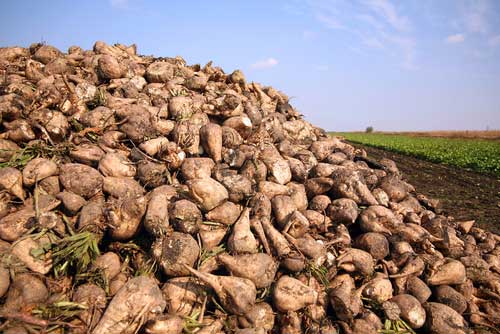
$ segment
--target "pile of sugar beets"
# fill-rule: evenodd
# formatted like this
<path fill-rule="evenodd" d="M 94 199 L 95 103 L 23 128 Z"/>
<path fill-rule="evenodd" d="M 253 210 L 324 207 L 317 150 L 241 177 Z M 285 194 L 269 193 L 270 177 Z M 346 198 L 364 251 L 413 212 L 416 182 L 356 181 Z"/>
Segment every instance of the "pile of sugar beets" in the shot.
<path fill-rule="evenodd" d="M 187 65 L 182 58 L 158 58 L 137 55 L 135 46 L 96 44 L 89 52 L 72 45 L 66 54 L 54 47 L 37 43 L 28 48 L 14 47 L 0 48 L 0 333 L 84 333 L 103 334 L 134 333 L 229 333 L 250 334 L 281 333 L 426 333 L 447 334 L 497 331 L 500 323 L 500 237 L 475 226 L 473 221 L 458 221 L 440 214 L 436 201 L 416 192 L 390 160 L 373 161 L 364 152 L 307 123 L 290 104 L 287 96 L 273 88 L 247 82 L 239 69 L 229 74 L 212 65 Z"/>

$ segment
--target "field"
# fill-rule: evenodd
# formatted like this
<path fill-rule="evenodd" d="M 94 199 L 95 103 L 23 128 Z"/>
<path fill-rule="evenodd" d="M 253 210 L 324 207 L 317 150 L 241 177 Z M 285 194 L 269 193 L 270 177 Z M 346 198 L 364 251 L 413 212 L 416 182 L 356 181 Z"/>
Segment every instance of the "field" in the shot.
<path fill-rule="evenodd" d="M 500 176 L 500 140 L 493 140 L 477 138 L 457 138 L 441 137 L 436 134 L 433 136 L 422 136 L 418 133 L 404 134 L 370 133 L 351 132 L 347 133 L 333 133 L 333 135 L 345 137 L 348 141 L 404 154 L 427 160 L 432 162 L 441 163 L 471 170 L 478 172 L 492 174 Z M 445 133 L 440 132 L 442 136 Z"/>
<path fill-rule="evenodd" d="M 397 134 L 413 136 L 426 137 L 434 137 L 457 138 L 484 139 L 500 139 L 500 130 L 488 130 L 486 131 L 428 131 L 406 132 L 382 132 L 385 134 Z"/>

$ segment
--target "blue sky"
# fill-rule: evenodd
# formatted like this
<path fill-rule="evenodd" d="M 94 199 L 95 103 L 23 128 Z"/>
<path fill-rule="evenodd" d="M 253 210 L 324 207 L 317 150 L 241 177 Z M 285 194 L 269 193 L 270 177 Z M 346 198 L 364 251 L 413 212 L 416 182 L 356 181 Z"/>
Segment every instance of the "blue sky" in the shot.
<path fill-rule="evenodd" d="M 182 56 L 190 63 L 205 63 L 212 60 L 227 72 L 241 68 L 249 80 L 271 85 L 292 97 L 292 103 L 313 123 L 329 130 L 361 130 L 370 125 L 380 130 L 500 129 L 500 0 L 403 0 L 372 0 L 176 1 L 129 0 L 51 1 L 0 1 L 0 46 L 22 45 L 43 41 L 64 50 L 75 44 L 90 49 L 97 39 L 112 43 L 136 43 L 141 54 L 153 54 L 157 56 Z"/>

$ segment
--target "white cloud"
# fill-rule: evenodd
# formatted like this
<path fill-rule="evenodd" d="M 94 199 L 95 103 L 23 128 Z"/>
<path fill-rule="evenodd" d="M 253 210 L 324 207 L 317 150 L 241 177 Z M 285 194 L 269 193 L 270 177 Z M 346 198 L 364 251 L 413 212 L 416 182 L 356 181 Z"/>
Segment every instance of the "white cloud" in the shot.
<path fill-rule="evenodd" d="M 110 3 L 112 7 L 119 8 L 127 8 L 128 6 L 128 0 L 110 0 Z"/>
<path fill-rule="evenodd" d="M 365 2 L 368 7 L 379 16 L 384 19 L 387 23 L 395 29 L 399 31 L 406 31 L 411 30 L 411 24 L 408 18 L 404 16 L 399 15 L 396 9 L 392 3 L 388 0 L 366 0 Z"/>
<path fill-rule="evenodd" d="M 500 34 L 498 35 L 496 35 L 492 37 L 488 40 L 488 44 L 493 47 L 499 46 L 500 44 Z"/>
<path fill-rule="evenodd" d="M 449 35 L 450 36 L 446 37 L 445 42 L 449 44 L 456 44 L 461 43 L 465 41 L 465 37 L 464 34 L 459 34 L 461 33 L 457 34 Z"/>
<path fill-rule="evenodd" d="M 266 69 L 271 68 L 277 65 L 278 65 L 279 61 L 274 58 L 271 57 L 266 59 L 258 61 L 250 66 L 253 69 Z"/>

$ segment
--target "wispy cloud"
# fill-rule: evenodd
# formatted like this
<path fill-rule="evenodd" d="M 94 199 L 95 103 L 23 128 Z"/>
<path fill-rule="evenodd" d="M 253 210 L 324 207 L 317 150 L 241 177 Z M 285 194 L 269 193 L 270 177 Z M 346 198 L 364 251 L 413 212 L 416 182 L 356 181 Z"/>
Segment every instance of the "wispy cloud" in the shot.
<path fill-rule="evenodd" d="M 386 53 L 401 58 L 400 65 L 406 69 L 416 69 L 416 53 L 417 42 L 413 35 L 413 25 L 410 19 L 401 13 L 391 0 L 308 0 L 309 12 L 316 21 L 324 27 L 329 29 L 342 31 L 352 36 L 354 41 L 358 40 L 358 45 L 352 45 L 358 50 L 369 48 L 381 50 Z"/>
<path fill-rule="evenodd" d="M 278 65 L 279 61 L 274 58 L 271 57 L 266 59 L 258 61 L 250 66 L 253 69 L 266 69 L 271 68 L 277 65 Z"/>
<path fill-rule="evenodd" d="M 468 1 L 463 9 L 464 16 L 463 20 L 466 27 L 468 31 L 475 33 L 487 33 L 489 30 L 488 14 L 490 11 L 490 2 L 487 0 L 477 0 L 473 1 Z"/>
<path fill-rule="evenodd" d="M 370 37 L 362 40 L 362 43 L 366 46 L 374 48 L 380 48 L 380 49 L 384 48 L 384 45 L 378 38 L 374 37 Z"/>
<path fill-rule="evenodd" d="M 365 0 L 366 5 L 375 13 L 380 17 L 384 19 L 386 22 L 388 24 L 398 31 L 408 31 L 412 29 L 411 24 L 409 19 L 405 16 L 400 15 L 393 4 L 388 0 Z"/>
<path fill-rule="evenodd" d="M 123 8 L 128 8 L 129 2 L 128 0 L 110 0 L 110 3 L 112 7 L 116 8 L 125 9 Z"/>
<path fill-rule="evenodd" d="M 375 19 L 372 15 L 366 14 L 361 14 L 356 17 L 361 21 L 363 21 L 369 24 L 373 27 L 378 30 L 382 30 L 383 29 L 383 25 L 379 20 Z"/>
<path fill-rule="evenodd" d="M 412 37 L 404 37 L 391 34 L 385 34 L 386 41 L 387 40 L 398 47 L 403 56 L 403 59 L 401 63 L 401 67 L 408 70 L 417 70 L 418 66 L 416 63 L 416 40 Z"/>
<path fill-rule="evenodd" d="M 465 40 L 465 36 L 466 35 L 458 33 L 460 34 L 455 34 L 447 36 L 445 40 L 446 43 L 449 44 L 454 44 L 463 43 Z"/>
<path fill-rule="evenodd" d="M 320 22 L 324 24 L 327 28 L 334 29 L 345 29 L 347 28 L 336 19 L 332 16 L 330 15 L 326 15 L 322 13 L 317 13 L 315 17 Z"/>
<path fill-rule="evenodd" d="M 498 35 L 496 35 L 492 37 L 488 40 L 488 44 L 493 47 L 500 46 L 500 34 Z"/>

